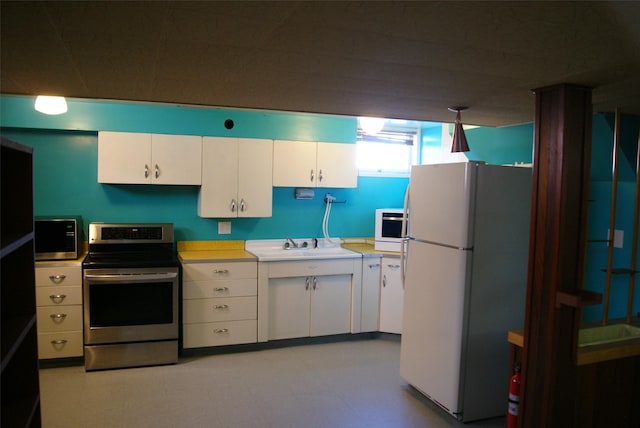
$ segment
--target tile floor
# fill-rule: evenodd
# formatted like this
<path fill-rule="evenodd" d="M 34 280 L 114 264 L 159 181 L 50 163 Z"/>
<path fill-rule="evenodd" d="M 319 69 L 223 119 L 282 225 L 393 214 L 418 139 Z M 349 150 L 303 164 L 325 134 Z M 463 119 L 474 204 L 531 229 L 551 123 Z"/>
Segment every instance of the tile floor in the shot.
<path fill-rule="evenodd" d="M 81 366 L 42 368 L 40 374 L 42 419 L 44 428 L 168 427 L 263 428 L 298 428 L 459 427 L 504 427 L 504 417 L 465 425 L 460 423 L 427 400 L 404 382 L 399 375 L 399 342 L 385 339 L 373 339 L 286 347 L 255 351 L 181 358 L 177 365 L 88 372 Z"/>

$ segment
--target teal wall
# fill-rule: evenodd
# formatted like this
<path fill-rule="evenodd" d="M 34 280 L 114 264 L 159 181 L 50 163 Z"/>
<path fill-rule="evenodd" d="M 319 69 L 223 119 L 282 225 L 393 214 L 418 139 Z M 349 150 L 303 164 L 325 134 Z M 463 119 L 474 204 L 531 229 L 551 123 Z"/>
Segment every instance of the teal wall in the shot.
<path fill-rule="evenodd" d="M 355 143 L 358 119 L 337 116 L 240 110 L 87 100 L 70 100 L 68 113 L 58 116 L 47 116 L 33 111 L 33 97 L 2 96 L 0 104 L 0 122 L 3 136 L 34 147 L 34 209 L 36 215 L 81 214 L 85 222 L 174 222 L 176 240 L 240 239 L 259 239 L 322 236 L 322 221 L 325 209 L 324 195 L 330 193 L 345 204 L 333 204 L 329 225 L 330 235 L 337 237 L 374 236 L 374 210 L 379 207 L 402 206 L 408 178 L 359 177 L 356 189 L 316 189 L 313 200 L 295 200 L 293 188 L 273 188 L 273 214 L 272 218 L 232 219 L 232 234 L 217 235 L 217 219 L 197 217 L 198 186 L 111 185 L 97 183 L 97 130 L 104 130 L 243 137 Z M 236 125 L 229 131 L 223 126 L 226 119 L 232 119 Z"/>
<path fill-rule="evenodd" d="M 520 125 L 498 128 L 479 127 L 466 130 L 465 131 L 470 151 L 466 153 L 467 157 L 471 160 L 478 161 L 484 161 L 488 163 L 497 164 L 532 163 L 533 129 L 533 124 Z"/>
<path fill-rule="evenodd" d="M 592 155 L 590 193 L 588 239 L 586 267 L 586 289 L 601 293 L 605 292 L 608 244 L 596 241 L 606 240 L 610 221 L 612 190 L 612 171 L 614 128 L 613 116 L 609 114 L 598 114 L 593 117 L 592 140 Z M 633 220 L 635 192 L 635 168 L 640 120 L 638 116 L 622 115 L 620 123 L 620 151 L 618 161 L 618 178 L 615 229 L 624 231 L 623 248 L 613 248 L 613 268 L 630 268 L 632 252 Z M 624 318 L 626 315 L 630 276 L 626 274 L 612 276 L 610 290 L 609 319 Z M 604 305 L 595 305 L 584 308 L 584 319 L 588 321 L 602 320 Z M 640 286 L 636 283 L 633 304 L 633 314 L 640 312 Z M 636 260 L 636 266 L 640 268 L 640 253 Z"/>

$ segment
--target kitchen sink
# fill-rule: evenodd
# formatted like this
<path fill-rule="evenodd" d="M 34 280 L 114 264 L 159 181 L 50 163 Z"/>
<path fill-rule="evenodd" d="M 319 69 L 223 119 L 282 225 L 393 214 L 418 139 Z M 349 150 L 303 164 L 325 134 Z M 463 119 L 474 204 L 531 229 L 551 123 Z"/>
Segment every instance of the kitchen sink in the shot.
<path fill-rule="evenodd" d="M 314 248 L 311 246 L 302 247 L 302 243 L 306 242 L 311 243 L 313 239 L 298 239 L 294 240 L 301 246 L 285 248 L 285 240 L 263 240 L 247 241 L 245 249 L 255 255 L 259 261 L 278 261 L 308 259 L 328 259 L 357 258 L 361 257 L 361 254 L 345 249 L 341 247 L 339 238 L 332 238 L 333 243 L 322 239 L 318 239 L 318 247 Z"/>
<path fill-rule="evenodd" d="M 611 325 L 579 329 L 578 346 L 581 347 L 597 345 L 608 343 L 622 342 L 627 340 L 640 339 L 640 328 L 625 324 L 615 324 Z"/>

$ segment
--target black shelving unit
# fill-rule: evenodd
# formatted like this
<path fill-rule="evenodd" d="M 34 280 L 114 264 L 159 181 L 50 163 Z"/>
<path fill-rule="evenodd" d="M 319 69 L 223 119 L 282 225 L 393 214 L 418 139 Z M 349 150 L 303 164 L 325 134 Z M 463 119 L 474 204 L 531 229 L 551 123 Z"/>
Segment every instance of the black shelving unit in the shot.
<path fill-rule="evenodd" d="M 1 214 L 0 219 L 0 265 L 1 343 L 1 406 L 0 427 L 41 427 L 38 364 L 35 294 L 33 212 L 33 172 L 32 149 L 2 137 L 0 159 L 1 164 L 0 199 Z"/>

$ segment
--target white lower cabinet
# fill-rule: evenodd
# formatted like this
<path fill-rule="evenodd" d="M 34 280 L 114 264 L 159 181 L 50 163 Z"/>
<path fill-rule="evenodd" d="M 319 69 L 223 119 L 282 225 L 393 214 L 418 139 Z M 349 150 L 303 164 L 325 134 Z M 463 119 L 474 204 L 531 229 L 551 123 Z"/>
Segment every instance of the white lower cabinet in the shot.
<path fill-rule="evenodd" d="M 259 262 L 258 340 L 263 341 L 292 338 L 309 337 L 360 332 L 361 257 L 353 259 Z"/>
<path fill-rule="evenodd" d="M 361 322 L 361 332 L 374 332 L 379 330 L 380 295 L 381 281 L 381 260 L 380 256 L 373 256 L 371 257 L 363 257 L 362 266 L 362 299 Z"/>
<path fill-rule="evenodd" d="M 379 327 L 380 332 L 402 334 L 403 305 L 403 293 L 400 265 L 400 259 L 395 257 L 382 257 L 381 262 L 380 312 Z"/>
<path fill-rule="evenodd" d="M 54 262 L 38 262 L 35 269 L 36 285 L 36 309 L 38 340 L 38 358 L 43 359 L 78 357 L 83 357 L 83 318 L 82 295 L 82 270 L 80 262 Z"/>
<path fill-rule="evenodd" d="M 269 340 L 301 337 L 320 336 L 350 332 L 351 292 L 351 275 L 323 275 L 289 278 L 275 278 L 269 281 Z"/>
<path fill-rule="evenodd" d="M 193 348 L 257 342 L 257 262 L 236 261 L 238 262 L 219 262 L 183 263 L 183 348 Z"/>

